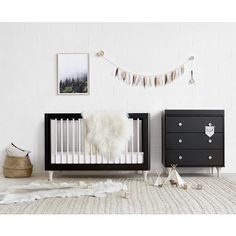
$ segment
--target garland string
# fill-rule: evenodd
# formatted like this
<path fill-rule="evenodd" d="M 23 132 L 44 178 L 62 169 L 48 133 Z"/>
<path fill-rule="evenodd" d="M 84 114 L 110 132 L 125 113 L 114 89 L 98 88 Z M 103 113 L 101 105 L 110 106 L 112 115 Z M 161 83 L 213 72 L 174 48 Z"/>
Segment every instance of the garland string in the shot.
<path fill-rule="evenodd" d="M 191 73 L 191 77 L 189 81 L 189 85 L 190 84 L 196 83 L 193 77 L 193 64 L 194 56 L 189 57 L 186 61 L 179 66 L 172 70 L 166 73 L 159 74 L 147 75 L 136 73 L 129 71 L 121 67 L 116 64 L 111 60 L 103 55 L 105 54 L 103 53 L 105 52 L 101 51 L 97 53 L 97 56 L 101 57 L 109 63 L 114 67 L 116 68 L 115 73 L 115 77 L 122 80 L 128 84 L 135 85 L 142 85 L 143 87 L 155 85 L 155 87 L 168 84 L 168 83 L 172 82 L 179 77 L 184 74 L 187 63 L 191 62 L 191 67 L 190 71 Z"/>

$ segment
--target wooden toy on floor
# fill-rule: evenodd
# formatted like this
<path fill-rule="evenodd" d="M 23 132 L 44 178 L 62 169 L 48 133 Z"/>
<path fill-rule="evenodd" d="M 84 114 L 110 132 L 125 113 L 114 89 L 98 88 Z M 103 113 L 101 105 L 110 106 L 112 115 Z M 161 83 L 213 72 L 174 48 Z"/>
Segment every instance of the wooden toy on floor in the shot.
<path fill-rule="evenodd" d="M 190 185 L 186 183 L 183 185 L 183 189 L 185 190 L 189 190 L 190 189 Z"/>
<path fill-rule="evenodd" d="M 154 184 L 154 186 L 156 186 L 160 188 L 167 183 L 170 182 L 171 186 L 174 187 L 180 187 L 185 190 L 189 190 L 191 188 L 198 190 L 202 190 L 203 188 L 204 187 L 200 184 L 196 184 L 198 185 L 195 187 L 191 186 L 190 184 L 185 182 L 179 174 L 176 169 L 177 165 L 173 165 L 175 164 L 171 165 L 171 169 L 167 177 L 163 183 L 160 183 L 161 172 L 158 172 L 157 174 L 158 176 Z"/>
<path fill-rule="evenodd" d="M 170 182 L 173 188 L 175 185 L 177 188 L 178 185 L 176 181 L 172 179 L 171 181 L 170 179 Z"/>
<path fill-rule="evenodd" d="M 201 184 L 198 184 L 196 188 L 198 190 L 202 190 L 202 188 L 203 188 Z"/>
<path fill-rule="evenodd" d="M 127 199 L 131 198 L 130 197 L 130 192 L 128 191 L 128 187 L 125 185 L 124 184 L 122 191 L 122 198 Z"/>

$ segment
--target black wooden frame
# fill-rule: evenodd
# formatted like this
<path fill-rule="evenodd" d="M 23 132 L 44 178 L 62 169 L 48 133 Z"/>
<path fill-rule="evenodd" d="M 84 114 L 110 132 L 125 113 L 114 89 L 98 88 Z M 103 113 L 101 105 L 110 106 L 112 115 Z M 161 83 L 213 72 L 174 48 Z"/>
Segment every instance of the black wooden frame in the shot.
<path fill-rule="evenodd" d="M 62 120 L 70 119 L 68 120 L 77 119 L 81 119 L 82 117 L 81 113 L 46 113 L 45 116 L 45 170 L 51 171 L 56 170 L 87 170 L 85 171 L 92 170 L 150 170 L 150 113 L 129 113 L 129 118 L 135 119 L 140 119 L 142 122 L 142 151 L 144 154 L 144 162 L 139 164 L 52 164 L 51 161 L 51 124 L 50 120 L 55 119 L 64 119 Z"/>

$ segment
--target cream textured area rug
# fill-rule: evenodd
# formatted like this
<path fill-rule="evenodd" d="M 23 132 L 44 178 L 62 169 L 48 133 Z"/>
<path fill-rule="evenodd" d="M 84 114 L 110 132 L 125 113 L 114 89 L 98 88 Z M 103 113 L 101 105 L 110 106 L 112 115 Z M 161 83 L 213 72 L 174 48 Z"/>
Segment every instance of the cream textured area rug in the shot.
<path fill-rule="evenodd" d="M 122 198 L 121 192 L 109 193 L 106 197 L 102 198 L 87 196 L 63 198 L 49 198 L 42 200 L 38 200 L 31 203 L 19 203 L 7 205 L 0 205 L 0 214 L 236 214 L 236 185 L 225 178 L 209 177 L 184 177 L 185 181 L 193 185 L 202 184 L 203 188 L 202 190 L 193 189 L 187 190 L 180 189 L 166 184 L 163 188 L 154 187 L 153 184 L 156 178 L 156 177 L 149 178 L 149 183 L 145 183 L 142 177 L 122 178 L 112 178 L 112 180 L 126 184 L 130 193 L 130 197 L 127 199 Z M 76 183 L 80 181 L 103 181 L 107 179 L 95 178 L 88 179 L 84 178 L 55 178 L 55 182 L 59 182 Z"/>

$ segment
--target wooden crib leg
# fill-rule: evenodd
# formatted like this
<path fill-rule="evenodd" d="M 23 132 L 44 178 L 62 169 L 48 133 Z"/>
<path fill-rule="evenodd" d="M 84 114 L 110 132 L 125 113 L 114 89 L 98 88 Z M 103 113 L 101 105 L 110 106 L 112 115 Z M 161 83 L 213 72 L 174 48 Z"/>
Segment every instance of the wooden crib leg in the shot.
<path fill-rule="evenodd" d="M 144 181 L 147 182 L 148 180 L 148 171 L 143 171 L 143 173 Z"/>
<path fill-rule="evenodd" d="M 53 179 L 53 171 L 49 171 L 48 173 L 49 175 L 49 179 L 47 180 L 52 181 Z"/>

